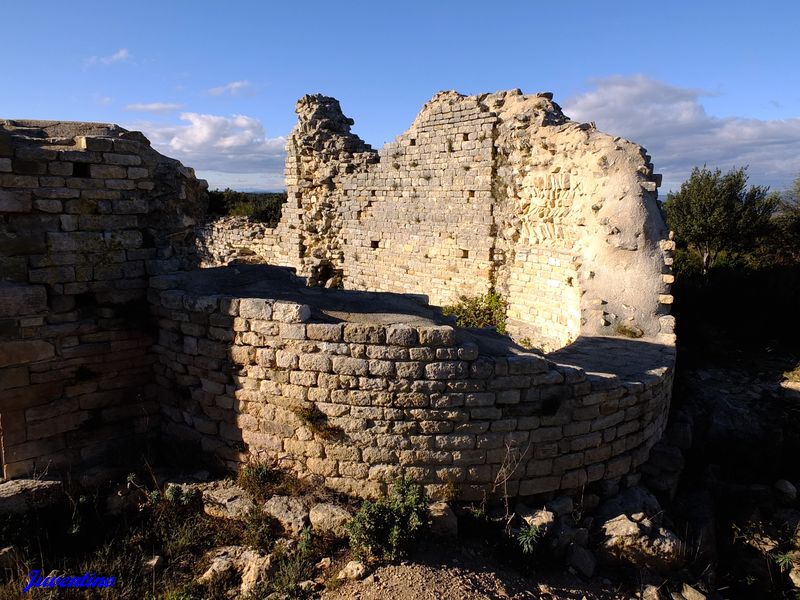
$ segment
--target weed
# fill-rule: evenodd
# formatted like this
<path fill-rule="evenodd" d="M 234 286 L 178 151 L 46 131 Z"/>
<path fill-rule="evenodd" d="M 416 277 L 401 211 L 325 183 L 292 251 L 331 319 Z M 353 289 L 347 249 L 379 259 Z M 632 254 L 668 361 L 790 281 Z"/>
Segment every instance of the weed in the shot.
<path fill-rule="evenodd" d="M 530 338 L 526 337 L 525 337 L 518 341 L 519 345 L 528 350 L 531 350 L 535 348 L 535 344 L 534 343 Z"/>
<path fill-rule="evenodd" d="M 448 153 L 452 153 L 454 150 L 454 149 L 452 141 L 448 139 L 447 141 L 446 148 Z"/>
<path fill-rule="evenodd" d="M 242 537 L 245 544 L 255 549 L 267 551 L 272 548 L 276 539 L 279 537 L 280 527 L 276 521 L 257 507 L 253 506 L 245 517 L 243 528 Z"/>
<path fill-rule="evenodd" d="M 395 483 L 389 496 L 375 501 L 365 500 L 359 510 L 347 526 L 351 548 L 359 558 L 385 558 L 391 560 L 399 558 L 427 526 L 429 501 L 421 487 L 404 480 Z"/>
<path fill-rule="evenodd" d="M 520 530 L 517 536 L 517 542 L 523 554 L 530 555 L 534 554 L 538 544 L 543 536 L 543 532 L 540 527 L 525 524 Z"/>
<path fill-rule="evenodd" d="M 457 304 L 443 307 L 442 314 L 455 316 L 457 325 L 463 327 L 481 327 L 494 326 L 500 334 L 506 334 L 506 317 L 507 303 L 494 289 L 490 289 L 485 295 L 471 297 L 461 296 Z"/>
<path fill-rule="evenodd" d="M 303 423 L 310 430 L 324 439 L 330 439 L 340 437 L 342 433 L 341 428 L 331 425 L 328 421 L 328 416 L 315 406 L 298 408 L 293 410 L 295 414 Z"/>
<path fill-rule="evenodd" d="M 298 496 L 319 490 L 311 489 L 308 483 L 299 480 L 294 474 L 286 472 L 278 468 L 275 464 L 263 462 L 255 462 L 244 466 L 239 475 L 237 483 L 257 504 L 265 502 L 274 495 L 281 495 Z"/>

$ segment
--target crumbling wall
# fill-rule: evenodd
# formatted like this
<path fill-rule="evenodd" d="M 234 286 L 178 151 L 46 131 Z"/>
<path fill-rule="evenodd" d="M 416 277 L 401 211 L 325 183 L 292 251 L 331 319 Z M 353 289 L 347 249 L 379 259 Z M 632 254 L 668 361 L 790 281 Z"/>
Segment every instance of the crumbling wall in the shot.
<path fill-rule="evenodd" d="M 613 335 L 621 331 L 638 337 L 672 333 L 661 317 L 668 313 L 671 245 L 655 199 L 659 180 L 644 150 L 633 143 L 598 132 L 590 125 L 570 121 L 548 93 L 526 96 L 517 90 L 472 97 L 444 91 L 427 103 L 408 131 L 374 154 L 348 131 L 352 121 L 343 116 L 335 99 L 308 95 L 298 103 L 299 123 L 288 140 L 287 185 L 289 197 L 303 212 L 286 215 L 283 232 L 300 239 L 300 259 L 283 261 L 319 282 L 320 264 L 332 265 L 345 288 L 425 293 L 433 304 L 451 304 L 461 295 L 476 295 L 496 287 L 508 300 L 509 331 L 518 339 L 528 338 L 535 346 L 549 351 L 573 341 L 582 333 Z"/>
<path fill-rule="evenodd" d="M 141 134 L 105 124 L 40 121 L 0 121 L 0 410 L 0 442 L 4 478 L 123 457 L 110 448 L 129 450 L 144 443 L 158 426 L 158 409 L 152 389 L 152 355 L 149 351 L 157 326 L 150 318 L 146 298 L 149 274 L 173 271 L 186 265 L 175 250 L 180 247 L 204 212 L 204 182 L 196 180 L 192 171 L 156 153 Z"/>

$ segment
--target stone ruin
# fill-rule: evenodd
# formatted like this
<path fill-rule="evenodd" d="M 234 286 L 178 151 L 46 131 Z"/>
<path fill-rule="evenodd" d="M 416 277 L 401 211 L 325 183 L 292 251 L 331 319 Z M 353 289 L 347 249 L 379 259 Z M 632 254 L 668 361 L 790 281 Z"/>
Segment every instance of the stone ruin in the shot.
<path fill-rule="evenodd" d="M 461 499 L 481 499 L 502 481 L 506 494 L 528 496 L 621 479 L 642 464 L 666 427 L 675 357 L 669 289 L 672 247 L 656 202 L 659 179 L 642 147 L 569 120 L 549 95 L 511 91 L 471 96 L 443 91 L 425 105 L 409 130 L 377 152 L 349 131 L 352 124 L 333 97 L 305 96 L 296 104 L 299 120 L 287 143 L 286 176 L 288 199 L 276 228 L 238 218 L 208 219 L 206 186 L 190 169 L 154 151 L 143 134 L 104 124 L 0 120 L 0 447 L 4 478 L 136 463 L 146 447 L 180 440 L 231 471 L 256 458 L 273 461 L 338 491 L 364 496 L 385 492 L 387 484 L 403 476 L 424 484 L 434 495 L 456 488 Z M 436 308 L 493 289 L 507 300 L 508 337 L 489 329 L 458 328 Z"/>

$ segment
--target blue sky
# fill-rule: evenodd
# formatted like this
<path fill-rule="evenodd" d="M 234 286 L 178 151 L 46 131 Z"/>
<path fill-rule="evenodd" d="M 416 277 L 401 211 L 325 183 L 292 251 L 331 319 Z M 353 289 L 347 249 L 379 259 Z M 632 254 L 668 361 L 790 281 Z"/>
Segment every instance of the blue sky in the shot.
<path fill-rule="evenodd" d="M 79 2 L 17 2 L 3 4 L 3 78 L 0 117 L 108 121 L 143 130 L 163 153 L 179 158 L 216 186 L 256 189 L 282 189 L 283 144 L 295 121 L 294 102 L 304 94 L 318 92 L 338 97 L 346 114 L 356 120 L 354 131 L 377 147 L 405 131 L 424 103 L 440 90 L 479 93 L 520 87 L 524 92 L 552 91 L 569 116 L 645 145 L 665 182 L 662 191 L 677 187 L 694 165 L 728 167 L 749 164 L 751 182 L 784 189 L 800 172 L 799 2 L 630 2 L 473 2 L 469 1 L 335 2 L 245 2 L 173 1 L 124 3 L 85 1 Z"/>

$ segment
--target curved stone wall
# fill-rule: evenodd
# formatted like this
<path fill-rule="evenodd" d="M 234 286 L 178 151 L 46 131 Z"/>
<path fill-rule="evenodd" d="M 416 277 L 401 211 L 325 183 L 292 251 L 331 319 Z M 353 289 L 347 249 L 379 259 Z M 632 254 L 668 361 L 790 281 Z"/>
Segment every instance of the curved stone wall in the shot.
<path fill-rule="evenodd" d="M 425 484 L 434 493 L 441 493 L 450 482 L 457 484 L 461 499 L 481 499 L 505 473 L 510 476 L 508 494 L 531 495 L 560 490 L 573 490 L 595 481 L 618 478 L 641 464 L 666 425 L 675 350 L 669 345 L 603 338 L 563 353 L 552 360 L 526 351 L 498 335 L 444 325 L 440 315 L 408 300 L 385 313 L 379 308 L 388 294 L 362 295 L 358 292 L 312 291 L 276 280 L 267 268 L 240 266 L 234 281 L 221 268 L 185 275 L 154 278 L 150 298 L 160 319 L 159 365 L 157 378 L 165 390 L 192 390 L 164 398 L 165 434 L 195 439 L 233 468 L 255 456 L 276 460 L 302 473 L 320 475 L 328 487 L 351 494 L 374 495 L 386 490 L 386 484 L 402 476 Z M 235 280 L 237 295 L 209 293 L 228 288 Z M 607 364 L 598 366 L 592 363 L 594 352 L 604 355 Z M 341 304 L 361 307 L 358 314 Z"/>

